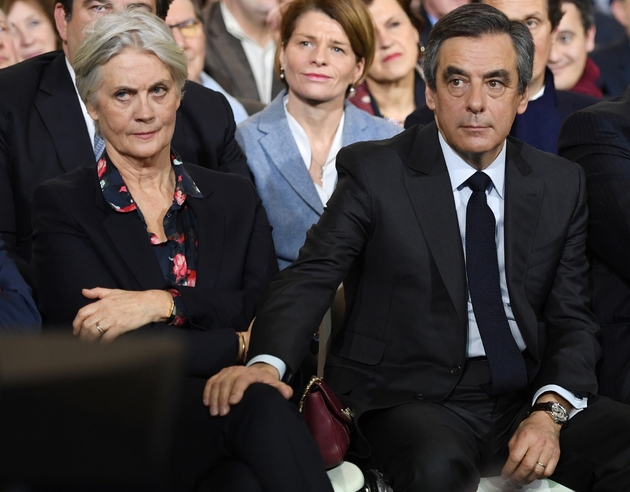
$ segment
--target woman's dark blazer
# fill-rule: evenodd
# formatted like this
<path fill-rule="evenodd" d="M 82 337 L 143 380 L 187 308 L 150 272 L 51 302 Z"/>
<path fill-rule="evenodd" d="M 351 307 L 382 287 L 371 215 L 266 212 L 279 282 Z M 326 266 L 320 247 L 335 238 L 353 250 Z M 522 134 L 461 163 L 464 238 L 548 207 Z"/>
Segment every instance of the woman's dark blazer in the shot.
<path fill-rule="evenodd" d="M 206 377 L 235 362 L 237 347 L 236 330 L 246 330 L 254 314 L 259 298 L 278 269 L 270 226 L 264 209 L 253 185 L 241 176 L 213 171 L 189 164 L 184 165 L 204 197 L 188 198 L 187 202 L 197 218 L 198 230 L 197 282 L 195 287 L 178 287 L 188 311 L 189 322 L 181 328 L 159 323 L 146 325 L 124 336 L 148 333 L 178 333 L 183 335 L 190 346 L 191 374 Z M 33 261 L 41 311 L 46 325 L 62 327 L 68 330 L 79 309 L 91 301 L 82 296 L 81 289 L 99 287 L 137 291 L 168 288 L 157 259 L 151 248 L 146 230 L 137 213 L 118 213 L 103 198 L 95 166 L 78 169 L 43 183 L 35 189 L 33 204 Z"/>

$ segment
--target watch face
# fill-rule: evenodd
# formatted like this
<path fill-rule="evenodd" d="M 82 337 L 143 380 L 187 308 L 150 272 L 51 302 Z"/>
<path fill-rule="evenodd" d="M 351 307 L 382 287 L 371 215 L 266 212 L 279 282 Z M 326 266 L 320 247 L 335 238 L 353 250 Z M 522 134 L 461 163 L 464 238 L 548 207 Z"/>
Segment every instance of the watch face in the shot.
<path fill-rule="evenodd" d="M 568 414 L 565 408 L 560 404 L 554 401 L 551 406 L 551 411 L 550 409 L 551 414 L 555 421 L 559 423 L 565 423 L 568 419 Z"/>

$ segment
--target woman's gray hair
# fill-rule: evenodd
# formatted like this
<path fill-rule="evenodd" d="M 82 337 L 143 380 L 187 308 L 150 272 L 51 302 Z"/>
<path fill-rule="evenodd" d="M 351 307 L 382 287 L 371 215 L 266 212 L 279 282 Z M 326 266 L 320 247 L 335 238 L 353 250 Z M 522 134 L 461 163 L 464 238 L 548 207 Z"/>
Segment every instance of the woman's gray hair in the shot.
<path fill-rule="evenodd" d="M 519 21 L 511 21 L 501 12 L 495 8 L 485 4 L 472 3 L 462 6 L 452 11 L 437 22 L 431 32 L 422 65 L 426 83 L 431 90 L 436 91 L 437 66 L 442 43 L 448 39 L 458 37 L 479 38 L 486 35 L 496 35 L 505 34 L 510 37 L 517 56 L 518 93 L 523 94 L 532 78 L 534 55 L 534 44 L 532 36 L 525 24 Z"/>
<path fill-rule="evenodd" d="M 86 30 L 85 37 L 75 55 L 73 66 L 76 74 L 76 83 L 79 95 L 86 105 L 94 107 L 96 102 L 95 98 L 101 83 L 101 67 L 126 48 L 137 48 L 155 54 L 167 67 L 177 87 L 181 92 L 188 76 L 187 58 L 183 51 L 176 43 L 169 29 L 163 21 L 153 14 L 141 8 L 128 7 L 118 12 L 113 12 L 103 16 L 90 28 Z"/>

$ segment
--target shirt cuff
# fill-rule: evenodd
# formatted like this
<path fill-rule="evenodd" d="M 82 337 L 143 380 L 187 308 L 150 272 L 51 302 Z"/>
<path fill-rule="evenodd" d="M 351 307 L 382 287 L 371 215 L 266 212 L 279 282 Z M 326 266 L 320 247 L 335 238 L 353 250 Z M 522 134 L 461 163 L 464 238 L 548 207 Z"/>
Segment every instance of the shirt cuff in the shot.
<path fill-rule="evenodd" d="M 255 357 L 250 360 L 245 366 L 248 367 L 255 363 L 260 362 L 266 363 L 274 367 L 278 370 L 280 380 L 282 380 L 286 371 L 286 364 L 280 359 L 274 356 L 263 354 Z"/>
<path fill-rule="evenodd" d="M 575 394 L 557 385 L 546 385 L 539 389 L 534 396 L 532 406 L 542 394 L 551 392 L 557 394 L 567 400 L 573 407 L 569 414 L 569 419 L 573 418 L 578 413 L 586 408 L 588 404 L 588 398 L 578 394 Z"/>

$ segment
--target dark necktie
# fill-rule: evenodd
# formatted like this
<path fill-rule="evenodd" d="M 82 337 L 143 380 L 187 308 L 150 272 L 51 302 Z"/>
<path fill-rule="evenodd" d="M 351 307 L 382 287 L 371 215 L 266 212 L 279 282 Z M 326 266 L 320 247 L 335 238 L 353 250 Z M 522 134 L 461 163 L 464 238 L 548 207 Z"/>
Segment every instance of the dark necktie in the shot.
<path fill-rule="evenodd" d="M 511 332 L 505 312 L 501 296 L 496 239 L 496 224 L 494 215 L 487 203 L 485 191 L 491 183 L 490 177 L 484 173 L 477 171 L 466 183 L 473 192 L 469 200 L 466 213 L 466 265 L 469 289 L 474 313 L 491 371 L 492 383 L 489 393 L 494 396 L 521 390 L 527 386 L 527 374 L 524 359 Z"/>

